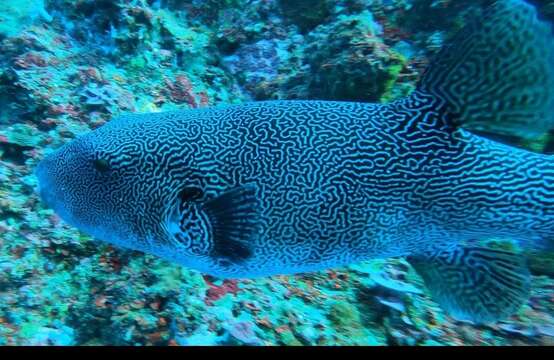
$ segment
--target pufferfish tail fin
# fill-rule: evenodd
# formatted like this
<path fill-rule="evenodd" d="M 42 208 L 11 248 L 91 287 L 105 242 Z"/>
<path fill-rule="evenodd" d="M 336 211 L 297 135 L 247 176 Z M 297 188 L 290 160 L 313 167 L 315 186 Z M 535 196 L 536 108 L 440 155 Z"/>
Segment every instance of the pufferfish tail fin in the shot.
<path fill-rule="evenodd" d="M 476 17 L 458 34 L 454 38 L 450 45 L 444 47 L 428 68 L 418 86 L 419 91 L 433 95 L 446 103 L 447 112 L 452 115 L 454 125 L 496 140 L 518 138 L 524 140 L 536 140 L 554 129 L 554 39 L 552 24 L 540 19 L 536 7 L 523 0 L 498 0 L 484 12 L 483 18 Z"/>
<path fill-rule="evenodd" d="M 512 315 L 525 303 L 529 296 L 531 284 L 531 277 L 524 257 L 514 251 L 503 250 L 484 247 L 459 247 L 437 250 L 424 255 L 409 257 L 408 260 L 422 278 L 432 297 L 447 313 L 456 319 L 470 321 L 477 323 L 489 323 L 497 321 Z"/>

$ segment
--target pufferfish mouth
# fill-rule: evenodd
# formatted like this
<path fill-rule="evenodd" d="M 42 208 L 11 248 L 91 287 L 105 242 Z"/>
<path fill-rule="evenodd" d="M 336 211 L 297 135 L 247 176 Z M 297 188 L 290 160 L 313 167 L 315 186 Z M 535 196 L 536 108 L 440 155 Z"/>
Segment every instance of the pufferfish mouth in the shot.
<path fill-rule="evenodd" d="M 37 187 L 37 192 L 41 200 L 48 208 L 52 208 L 53 206 L 54 201 L 53 197 L 52 192 L 47 190 L 44 186 L 41 186 L 39 182 L 39 184 Z"/>
<path fill-rule="evenodd" d="M 45 206 L 49 208 L 53 208 L 53 197 L 50 191 L 46 190 L 44 186 L 39 183 L 39 184 L 36 189 L 36 191 L 41 201 Z"/>
<path fill-rule="evenodd" d="M 38 165 L 35 171 L 35 175 L 37 179 L 37 185 L 35 189 L 41 200 L 47 207 L 54 209 L 56 202 L 56 198 L 57 196 L 52 183 L 51 179 L 46 170 L 46 166 L 43 159 Z"/>
<path fill-rule="evenodd" d="M 44 207 L 51 209 L 62 219 L 71 224 L 73 223 L 73 212 L 70 206 L 66 202 L 67 200 L 64 196 L 63 188 L 59 189 L 51 181 L 48 176 L 40 175 L 37 172 L 38 183 L 36 190 L 39 197 Z"/>

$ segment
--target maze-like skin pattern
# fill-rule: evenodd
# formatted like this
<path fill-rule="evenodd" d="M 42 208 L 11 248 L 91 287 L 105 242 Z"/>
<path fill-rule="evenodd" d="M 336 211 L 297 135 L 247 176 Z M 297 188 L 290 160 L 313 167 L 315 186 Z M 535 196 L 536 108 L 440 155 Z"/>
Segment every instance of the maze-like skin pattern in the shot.
<path fill-rule="evenodd" d="M 419 259 L 411 259 L 411 263 L 429 286 L 434 299 L 450 314 L 459 319 L 483 322 L 490 322 L 513 314 L 527 298 L 530 288 L 530 277 L 524 258 L 515 253 L 484 248 L 458 247 L 447 251 L 437 251 L 424 258 Z"/>
<path fill-rule="evenodd" d="M 313 101 L 267 102 L 167 113 L 132 115 L 117 119 L 67 145 L 41 163 L 37 171 L 43 196 L 66 221 L 103 240 L 163 257 L 210 274 L 225 277 L 246 277 L 317 270 L 377 257 L 403 256 L 483 236 L 508 235 L 524 241 L 551 236 L 554 225 L 554 162 L 550 157 L 523 151 L 490 141 L 452 127 L 443 103 L 435 97 L 416 92 L 408 98 L 388 105 Z M 242 185 L 253 186 L 260 202 L 259 231 L 249 245 L 250 256 L 240 263 L 221 265 L 209 253 L 199 254 L 203 248 L 209 249 L 213 244 L 201 245 L 201 235 L 189 242 L 179 241 L 168 232 L 167 215 L 184 187 L 194 186 L 203 190 L 203 202 Z M 108 169 L 97 170 L 93 164 L 95 158 L 108 162 Z"/>
<path fill-rule="evenodd" d="M 419 85 L 419 89 L 447 101 L 451 112 L 457 115 L 454 121 L 466 129 L 497 135 L 501 134 L 533 139 L 553 129 L 554 119 L 554 36 L 551 22 L 539 20 L 536 8 L 528 2 L 520 0 L 500 0 L 487 10 L 485 18 L 475 17 L 467 25 L 439 54 L 427 69 L 426 73 Z"/>
<path fill-rule="evenodd" d="M 166 225 L 166 230 L 169 235 L 173 236 L 178 243 L 188 249 L 189 252 L 194 255 L 202 255 L 208 253 L 214 247 L 213 242 L 211 225 L 206 213 L 194 202 L 176 202 L 176 206 L 168 211 L 168 217 L 161 223 Z"/>

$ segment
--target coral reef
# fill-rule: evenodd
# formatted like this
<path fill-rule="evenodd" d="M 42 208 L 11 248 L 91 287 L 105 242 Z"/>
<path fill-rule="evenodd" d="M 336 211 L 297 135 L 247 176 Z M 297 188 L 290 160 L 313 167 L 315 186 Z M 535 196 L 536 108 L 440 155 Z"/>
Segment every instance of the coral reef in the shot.
<path fill-rule="evenodd" d="M 374 261 L 316 273 L 247 280 L 215 279 L 147 255 L 101 244 L 62 222 L 57 215 L 38 200 L 33 167 L 47 152 L 123 113 L 159 111 L 265 99 L 323 99 L 391 102 L 413 90 L 421 73 L 441 45 L 463 24 L 462 19 L 486 0 L 463 5 L 461 1 L 401 0 L 270 1 L 262 0 L 157 1 L 137 0 L 5 0 L 0 3 L 0 345 L 340 345 L 554 345 L 554 279 L 552 254 L 538 251 L 527 253 L 534 276 L 533 292 L 527 305 L 510 318 L 492 325 L 478 325 L 452 320 L 431 299 L 416 273 L 405 260 Z M 542 0 L 545 17 L 554 14 L 552 1 Z M 534 143 L 538 150 L 547 151 L 549 138 Z"/>
<path fill-rule="evenodd" d="M 6 0 L 0 3 L 0 37 L 7 37 L 16 35 L 32 23 L 38 20 L 42 20 L 48 22 L 52 20 L 52 17 L 46 12 L 45 7 L 44 0 Z"/>
<path fill-rule="evenodd" d="M 311 30 L 325 21 L 325 19 L 331 15 L 331 2 L 326 0 L 317 1 L 305 0 L 279 0 L 278 2 L 282 11 L 284 18 L 297 26 L 302 33 Z"/>

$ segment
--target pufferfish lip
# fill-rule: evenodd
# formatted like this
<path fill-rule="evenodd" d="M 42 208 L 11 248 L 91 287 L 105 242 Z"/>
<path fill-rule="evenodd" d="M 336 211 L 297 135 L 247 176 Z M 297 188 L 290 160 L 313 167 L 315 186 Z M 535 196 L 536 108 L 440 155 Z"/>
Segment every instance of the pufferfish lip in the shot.
<path fill-rule="evenodd" d="M 41 162 L 36 170 L 35 175 L 37 179 L 37 185 L 35 188 L 36 193 L 37 193 L 42 201 L 49 207 L 51 207 L 51 195 L 49 189 L 48 191 L 49 186 L 48 182 L 45 177 L 44 169 Z"/>
<path fill-rule="evenodd" d="M 53 202 L 53 198 L 52 193 L 43 187 L 41 189 L 39 186 L 39 190 L 38 193 L 42 201 L 47 207 L 52 208 Z"/>
<path fill-rule="evenodd" d="M 35 171 L 35 175 L 37 179 L 37 185 L 35 190 L 44 204 L 49 208 L 53 208 L 55 201 L 55 193 L 53 185 L 51 180 L 52 180 L 48 174 L 46 161 L 42 160 L 38 165 Z"/>

